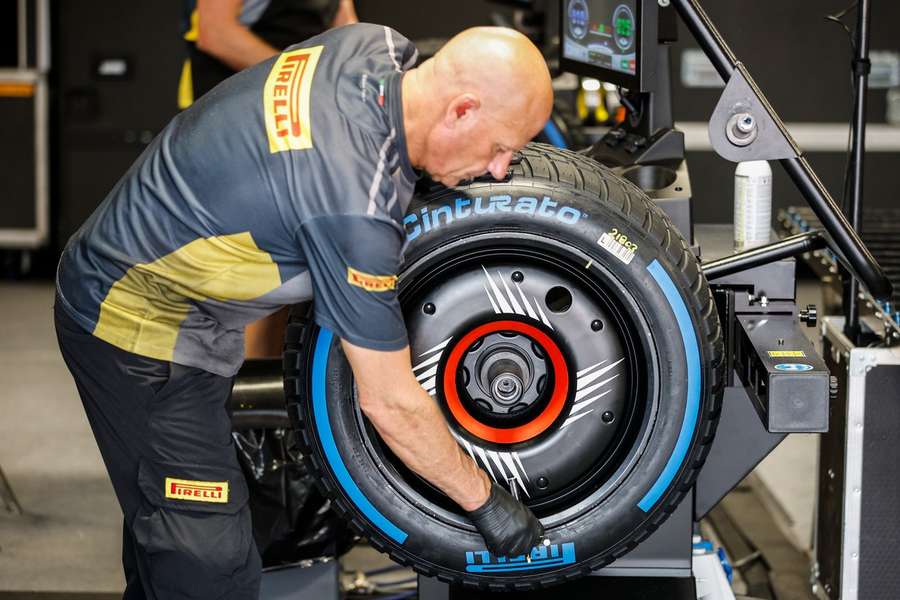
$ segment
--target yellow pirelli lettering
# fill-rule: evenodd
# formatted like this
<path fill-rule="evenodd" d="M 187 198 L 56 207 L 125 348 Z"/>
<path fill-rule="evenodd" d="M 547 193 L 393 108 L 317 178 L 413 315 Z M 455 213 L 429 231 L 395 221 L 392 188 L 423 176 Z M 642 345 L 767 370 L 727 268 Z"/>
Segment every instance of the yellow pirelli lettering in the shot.
<path fill-rule="evenodd" d="M 293 150 L 304 150 L 313 146 L 310 116 L 310 99 L 313 76 L 323 45 L 283 53 L 278 57 L 269 74 L 264 87 L 263 99 L 265 126 L 271 153 Z"/>
<path fill-rule="evenodd" d="M 348 266 L 347 277 L 348 283 L 372 292 L 381 292 L 396 289 L 397 275 L 374 275 L 362 272 Z"/>
<path fill-rule="evenodd" d="M 228 482 L 216 482 L 188 480 L 165 477 L 165 498 L 210 503 L 228 503 L 229 487 Z"/>
<path fill-rule="evenodd" d="M 785 350 L 771 351 L 771 350 L 767 352 L 769 357 L 778 358 L 802 358 L 806 357 L 805 352 L 800 350 Z"/>

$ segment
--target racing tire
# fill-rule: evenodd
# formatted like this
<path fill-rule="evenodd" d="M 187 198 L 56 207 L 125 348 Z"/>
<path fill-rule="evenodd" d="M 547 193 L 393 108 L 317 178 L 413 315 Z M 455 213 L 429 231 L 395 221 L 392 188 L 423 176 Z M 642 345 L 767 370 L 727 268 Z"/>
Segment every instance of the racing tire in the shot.
<path fill-rule="evenodd" d="M 286 336 L 285 390 L 289 413 L 310 466 L 336 508 L 372 545 L 421 573 L 451 583 L 497 591 L 542 588 L 587 574 L 627 554 L 662 524 L 689 492 L 711 446 L 721 405 L 724 366 L 721 330 L 713 298 L 695 255 L 667 217 L 637 187 L 581 154 L 532 143 L 516 155 L 505 181 L 479 180 L 451 189 L 436 185 L 418 191 L 407 211 L 405 261 L 398 283 L 416 376 L 443 409 L 452 432 L 476 462 L 501 485 L 515 488 L 543 523 L 552 545 L 534 549 L 528 557 L 494 557 L 460 509 L 407 469 L 389 452 L 358 408 L 350 369 L 337 338 L 302 315 L 291 320 Z"/>

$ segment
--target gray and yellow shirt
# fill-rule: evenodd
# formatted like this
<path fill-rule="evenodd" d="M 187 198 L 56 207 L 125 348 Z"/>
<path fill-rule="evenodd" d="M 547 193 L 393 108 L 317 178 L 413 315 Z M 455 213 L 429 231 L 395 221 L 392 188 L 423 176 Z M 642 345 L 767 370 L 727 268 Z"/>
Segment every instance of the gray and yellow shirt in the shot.
<path fill-rule="evenodd" d="M 92 335 L 136 354 L 201 368 L 227 377 L 235 373 L 243 361 L 243 326 L 287 304 L 315 298 L 315 321 L 353 344 L 380 350 L 396 350 L 406 346 L 406 332 L 395 289 L 405 236 L 401 220 L 412 196 L 415 178 L 404 138 L 401 93 L 401 73 L 413 65 L 417 51 L 408 40 L 386 27 L 361 23 L 333 30 L 291 47 L 278 56 L 231 77 L 178 116 L 156 138 L 67 245 L 60 263 L 56 286 L 64 309 Z"/>

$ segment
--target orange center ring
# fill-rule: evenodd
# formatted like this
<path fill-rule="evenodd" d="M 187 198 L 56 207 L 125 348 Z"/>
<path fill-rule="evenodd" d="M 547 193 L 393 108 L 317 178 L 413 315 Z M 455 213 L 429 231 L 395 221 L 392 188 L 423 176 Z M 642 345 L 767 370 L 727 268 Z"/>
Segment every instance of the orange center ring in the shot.
<path fill-rule="evenodd" d="M 564 408 L 569 387 L 569 376 L 565 360 L 559 348 L 553 340 L 537 327 L 518 321 L 495 321 L 477 327 L 464 336 L 455 346 L 449 356 L 443 372 L 444 394 L 450 411 L 460 426 L 473 435 L 481 439 L 500 444 L 510 444 L 523 442 L 533 438 L 547 430 L 559 416 Z M 527 423 L 513 428 L 499 428 L 486 425 L 478 420 L 469 413 L 460 401 L 457 385 L 457 372 L 461 360 L 466 351 L 479 339 L 489 334 L 500 331 L 512 331 L 529 337 L 543 348 L 551 363 L 554 376 L 554 386 L 549 403 L 539 415 Z"/>

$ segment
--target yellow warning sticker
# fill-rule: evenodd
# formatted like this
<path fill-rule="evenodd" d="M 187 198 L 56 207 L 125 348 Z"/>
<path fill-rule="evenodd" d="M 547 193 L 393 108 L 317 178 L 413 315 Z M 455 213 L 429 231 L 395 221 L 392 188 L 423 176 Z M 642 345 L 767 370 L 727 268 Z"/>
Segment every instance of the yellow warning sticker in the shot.
<path fill-rule="evenodd" d="M 771 350 L 767 352 L 769 357 L 778 358 L 805 358 L 806 356 L 804 351 L 798 350 Z"/>

